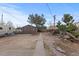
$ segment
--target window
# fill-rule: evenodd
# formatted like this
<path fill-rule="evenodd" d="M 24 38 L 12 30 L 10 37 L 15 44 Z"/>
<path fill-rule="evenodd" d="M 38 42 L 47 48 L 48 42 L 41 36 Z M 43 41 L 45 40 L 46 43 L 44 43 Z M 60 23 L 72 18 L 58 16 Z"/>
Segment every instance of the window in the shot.
<path fill-rule="evenodd" d="M 4 28 L 0 27 L 0 31 L 1 30 Z"/>
<path fill-rule="evenodd" d="M 11 27 L 9 27 L 9 30 L 11 30 Z"/>

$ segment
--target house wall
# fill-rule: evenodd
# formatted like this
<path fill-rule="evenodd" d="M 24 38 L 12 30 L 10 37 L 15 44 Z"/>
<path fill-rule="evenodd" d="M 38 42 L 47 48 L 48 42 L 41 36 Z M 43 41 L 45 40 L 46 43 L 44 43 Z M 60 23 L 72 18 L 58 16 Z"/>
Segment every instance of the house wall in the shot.
<path fill-rule="evenodd" d="M 37 28 L 29 26 L 24 27 L 22 29 L 22 33 L 30 34 L 34 34 L 37 33 Z"/>
<path fill-rule="evenodd" d="M 0 29 L 0 36 L 5 35 L 3 34 L 9 33 L 7 34 L 13 33 L 14 29 L 15 30 L 12 26 L 10 31 L 9 28 L 9 27 L 11 27 L 3 24 L 0 24 L 0 27 L 2 27 L 2 29 Z"/>
<path fill-rule="evenodd" d="M 0 35 L 2 35 L 6 33 L 6 26 L 4 25 L 0 25 L 0 27 L 3 29 L 0 29 Z"/>
<path fill-rule="evenodd" d="M 7 26 L 6 29 L 7 33 L 13 33 L 15 30 L 15 28 L 10 26 Z"/>

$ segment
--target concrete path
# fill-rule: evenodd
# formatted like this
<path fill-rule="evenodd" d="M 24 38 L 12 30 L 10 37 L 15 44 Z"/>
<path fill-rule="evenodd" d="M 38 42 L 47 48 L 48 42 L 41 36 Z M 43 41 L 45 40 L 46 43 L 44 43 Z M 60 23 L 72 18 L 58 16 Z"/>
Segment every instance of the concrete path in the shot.
<path fill-rule="evenodd" d="M 37 41 L 36 48 L 35 49 L 34 56 L 45 56 L 46 55 L 44 46 L 43 41 L 43 39 L 41 33 L 40 34 L 40 35 Z"/>

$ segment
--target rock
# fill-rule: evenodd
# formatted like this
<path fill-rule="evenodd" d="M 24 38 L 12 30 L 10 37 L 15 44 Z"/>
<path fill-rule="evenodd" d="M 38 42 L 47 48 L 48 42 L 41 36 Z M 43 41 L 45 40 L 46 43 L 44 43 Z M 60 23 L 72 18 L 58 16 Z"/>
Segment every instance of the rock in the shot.
<path fill-rule="evenodd" d="M 56 51 L 57 50 L 61 52 L 64 53 L 66 52 L 59 47 L 56 47 Z"/>
<path fill-rule="evenodd" d="M 63 39 L 66 41 L 68 39 Z"/>
<path fill-rule="evenodd" d="M 79 40 L 79 36 L 77 39 Z"/>
<path fill-rule="evenodd" d="M 75 36 L 68 32 L 66 32 L 67 35 L 76 40 L 78 40 Z"/>
<path fill-rule="evenodd" d="M 67 35 L 64 36 L 65 39 L 69 39 L 70 37 Z"/>

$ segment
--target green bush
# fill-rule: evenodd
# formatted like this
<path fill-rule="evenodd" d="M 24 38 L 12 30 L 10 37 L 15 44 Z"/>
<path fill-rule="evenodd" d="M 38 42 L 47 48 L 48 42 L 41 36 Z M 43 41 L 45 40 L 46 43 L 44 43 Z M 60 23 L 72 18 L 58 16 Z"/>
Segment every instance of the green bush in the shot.
<path fill-rule="evenodd" d="M 72 33 L 75 37 L 79 37 L 79 32 L 72 32 Z"/>
<path fill-rule="evenodd" d="M 72 16 L 69 14 L 64 14 L 64 15 L 62 19 L 65 24 L 63 24 L 59 21 L 58 20 L 57 27 L 60 33 L 61 35 L 61 33 L 64 34 L 67 32 L 68 32 L 75 36 L 75 37 L 79 37 L 79 32 L 78 30 L 77 32 L 78 28 L 74 23 L 74 21 L 73 16 Z"/>
<path fill-rule="evenodd" d="M 62 32 L 66 31 L 66 25 L 61 24 L 60 20 L 59 22 L 58 20 L 57 27 L 59 31 L 64 31 Z"/>
<path fill-rule="evenodd" d="M 67 30 L 66 28 L 67 32 L 72 32 L 76 30 L 77 28 L 74 24 L 70 23 L 66 26 Z"/>

